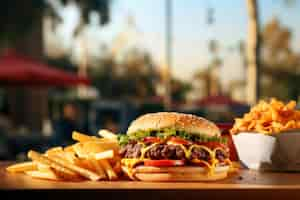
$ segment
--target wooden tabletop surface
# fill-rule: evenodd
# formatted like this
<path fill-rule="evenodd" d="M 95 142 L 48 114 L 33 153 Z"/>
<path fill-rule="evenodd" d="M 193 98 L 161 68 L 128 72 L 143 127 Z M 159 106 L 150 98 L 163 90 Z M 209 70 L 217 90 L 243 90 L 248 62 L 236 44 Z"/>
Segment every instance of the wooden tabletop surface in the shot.
<path fill-rule="evenodd" d="M 191 190 L 195 189 L 200 190 L 239 190 L 243 189 L 252 190 L 257 190 L 270 189 L 274 190 L 278 189 L 283 190 L 300 190 L 300 173 L 280 173 L 260 172 L 249 170 L 242 170 L 238 173 L 231 176 L 224 180 L 210 183 L 192 182 L 186 182 L 158 183 L 148 182 L 126 181 L 106 181 L 92 182 L 88 181 L 80 182 L 63 182 L 51 181 L 36 179 L 30 177 L 22 174 L 15 174 L 7 173 L 5 169 L 10 163 L 8 162 L 0 162 L 0 189 L 11 189 L 15 190 L 34 189 L 90 189 L 117 190 L 141 190 L 145 189 L 166 190 L 183 190 L 187 189 Z"/>

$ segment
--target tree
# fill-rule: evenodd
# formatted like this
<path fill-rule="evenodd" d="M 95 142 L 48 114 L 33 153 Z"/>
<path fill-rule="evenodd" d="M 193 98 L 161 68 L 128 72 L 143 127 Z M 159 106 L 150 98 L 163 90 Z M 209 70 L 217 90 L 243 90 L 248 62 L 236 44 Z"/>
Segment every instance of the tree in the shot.
<path fill-rule="evenodd" d="M 200 71 L 196 72 L 195 76 L 194 77 L 197 81 L 201 82 L 203 88 L 198 92 L 200 92 L 206 96 L 211 96 L 218 95 L 222 93 L 222 91 L 219 74 L 219 67 L 222 62 L 220 59 L 215 59 L 211 61 L 211 62 L 206 68 Z"/>
<path fill-rule="evenodd" d="M 248 12 L 248 28 L 247 51 L 247 89 L 247 97 L 248 103 L 252 104 L 255 103 L 260 96 L 260 86 L 259 82 L 260 78 L 260 41 L 261 39 L 259 33 L 260 33 L 259 26 L 259 20 L 258 7 L 257 0 L 246 0 Z M 280 2 L 283 2 L 286 6 L 290 6 L 294 4 L 295 0 L 284 0 Z M 288 31 L 282 32 L 284 38 L 288 39 L 289 35 Z M 284 43 L 276 43 L 280 46 L 285 44 L 286 46 L 287 40 L 283 41 L 280 41 Z M 269 28 L 273 28 L 271 27 L 277 24 L 270 24 Z"/>
<path fill-rule="evenodd" d="M 262 60 L 265 67 L 273 68 L 277 68 L 279 69 L 296 73 L 300 71 L 296 68 L 299 66 L 299 55 L 292 50 L 291 43 L 292 33 L 288 28 L 281 25 L 277 18 L 273 18 L 270 22 L 266 24 L 266 25 L 262 31 L 262 45 L 263 43 L 262 49 L 264 53 L 262 56 Z"/>
<path fill-rule="evenodd" d="M 246 0 L 248 12 L 248 27 L 247 50 L 247 86 L 246 91 L 247 89 L 247 100 L 249 104 L 255 104 L 257 101 L 260 93 L 259 88 L 259 69 L 260 65 L 259 60 L 260 50 L 259 23 L 258 8 L 257 1 L 255 0 Z"/>
<path fill-rule="evenodd" d="M 121 63 L 117 63 L 113 57 L 108 58 L 102 61 L 101 66 L 102 67 L 91 68 L 89 73 L 93 81 L 93 85 L 94 85 L 99 89 L 100 93 L 103 98 L 111 98 L 116 99 L 129 98 L 138 101 L 144 100 L 154 95 L 155 93 L 155 86 L 154 82 L 158 75 L 154 69 L 154 65 L 152 59 L 150 55 L 146 53 L 142 56 L 134 56 L 129 59 L 125 59 L 125 61 Z"/>
<path fill-rule="evenodd" d="M 1 13 L 0 22 L 1 25 L 0 30 L 0 34 L 1 48 L 14 48 L 21 53 L 39 60 L 43 58 L 42 22 L 42 18 L 45 13 L 45 8 L 47 8 L 46 0 L 29 0 L 25 1 L 13 0 L 2 0 L 0 9 Z M 16 89 L 12 88 L 8 88 L 8 98 L 11 115 L 16 127 L 19 125 L 26 125 L 38 132 L 41 128 L 42 121 L 48 117 L 48 106 L 47 89 L 26 89 L 20 88 Z M 88 12 L 94 6 L 88 6 L 94 3 L 98 5 L 106 3 L 106 5 L 101 5 L 108 8 L 108 1 L 102 0 L 95 0 L 83 1 L 76 1 L 84 6 L 85 4 L 83 15 Z M 64 3 L 67 1 L 61 1 Z"/>
<path fill-rule="evenodd" d="M 187 82 L 177 79 L 173 78 L 172 80 L 171 89 L 171 93 L 173 102 L 178 103 L 178 102 L 180 103 L 185 101 L 186 95 L 192 88 L 191 83 Z"/>
<path fill-rule="evenodd" d="M 293 99 L 297 99 L 300 92 L 298 88 L 300 77 L 300 73 L 299 69 L 300 65 L 300 54 L 294 51 L 291 46 L 292 33 L 288 28 L 281 25 L 277 18 L 273 18 L 270 22 L 266 24 L 261 33 L 262 37 L 262 48 L 263 52 L 261 60 L 262 68 L 262 97 L 276 96 L 277 97 L 284 100 Z M 273 84 L 276 83 L 276 86 Z"/>

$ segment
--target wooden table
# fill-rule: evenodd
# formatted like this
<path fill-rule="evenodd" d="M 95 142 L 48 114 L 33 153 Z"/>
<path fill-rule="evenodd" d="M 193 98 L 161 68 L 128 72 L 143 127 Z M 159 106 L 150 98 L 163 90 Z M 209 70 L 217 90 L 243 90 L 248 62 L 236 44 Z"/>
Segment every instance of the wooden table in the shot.
<path fill-rule="evenodd" d="M 93 182 L 86 181 L 84 182 L 60 182 L 35 179 L 25 175 L 19 174 L 10 174 L 5 171 L 5 167 L 10 163 L 7 162 L 0 162 L 0 190 L 7 193 L 11 196 L 18 195 L 28 195 L 32 194 L 43 199 L 54 199 L 58 197 L 66 197 L 66 199 L 76 198 L 82 198 L 87 200 L 87 198 L 112 199 L 135 199 L 144 200 L 157 198 L 160 199 L 190 199 L 235 199 L 239 198 L 244 199 L 292 199 L 300 199 L 300 173 L 265 173 L 248 170 L 241 170 L 240 174 L 231 175 L 228 179 L 211 183 L 185 182 L 159 183 L 147 182 L 119 181 L 107 182 L 109 181 Z"/>

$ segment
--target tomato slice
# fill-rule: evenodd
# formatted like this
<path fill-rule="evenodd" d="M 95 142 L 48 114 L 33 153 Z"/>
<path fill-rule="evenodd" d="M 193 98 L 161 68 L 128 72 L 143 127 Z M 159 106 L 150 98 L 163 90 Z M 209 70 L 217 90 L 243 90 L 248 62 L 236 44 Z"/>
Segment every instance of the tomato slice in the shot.
<path fill-rule="evenodd" d="M 142 140 L 146 143 L 158 143 L 162 140 L 158 137 L 154 137 L 149 136 L 147 137 L 146 137 Z"/>
<path fill-rule="evenodd" d="M 187 145 L 191 143 L 190 142 L 184 139 L 177 137 L 171 137 L 169 141 L 179 144 Z"/>
<path fill-rule="evenodd" d="M 163 167 L 182 166 L 185 165 L 185 161 L 183 160 L 145 160 L 144 163 L 145 166 Z"/>

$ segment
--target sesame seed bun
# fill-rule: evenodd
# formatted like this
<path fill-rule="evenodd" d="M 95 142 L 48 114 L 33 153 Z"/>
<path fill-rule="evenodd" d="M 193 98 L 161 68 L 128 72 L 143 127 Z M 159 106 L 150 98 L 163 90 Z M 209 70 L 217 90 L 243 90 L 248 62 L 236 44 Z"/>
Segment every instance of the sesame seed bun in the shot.
<path fill-rule="evenodd" d="M 178 113 L 174 112 L 160 112 L 156 113 L 151 113 L 143 115 L 138 118 L 132 122 L 128 129 L 127 134 L 130 135 L 138 131 L 157 130 L 167 128 L 175 128 L 176 130 L 180 130 L 185 131 L 190 134 L 197 135 L 203 135 L 211 137 L 215 136 L 219 137 L 221 135 L 218 127 L 212 122 L 204 118 L 189 114 Z"/>

